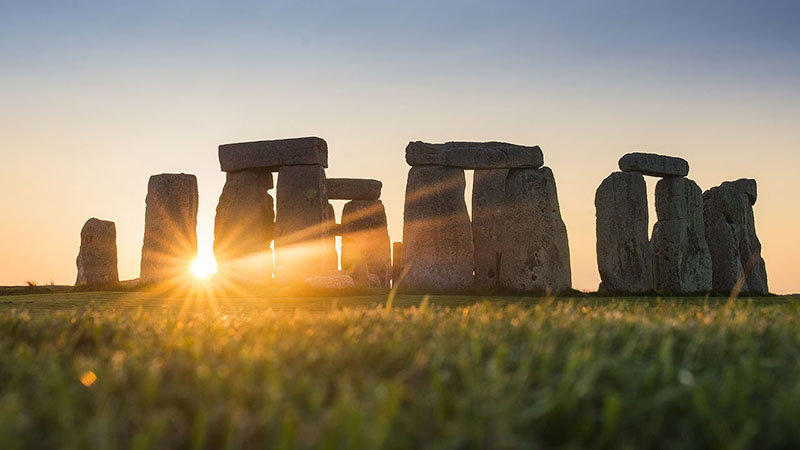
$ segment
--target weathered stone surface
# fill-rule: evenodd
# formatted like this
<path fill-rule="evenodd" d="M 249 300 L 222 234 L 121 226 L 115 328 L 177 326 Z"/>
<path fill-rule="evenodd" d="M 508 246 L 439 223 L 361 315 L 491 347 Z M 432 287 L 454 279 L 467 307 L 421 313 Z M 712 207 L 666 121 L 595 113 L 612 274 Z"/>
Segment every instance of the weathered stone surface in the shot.
<path fill-rule="evenodd" d="M 225 144 L 219 146 L 219 157 L 221 170 L 226 172 L 239 170 L 264 168 L 276 172 L 281 166 L 298 165 L 320 165 L 327 168 L 328 163 L 327 144 L 323 139 L 316 137 L 296 138 Z"/>
<path fill-rule="evenodd" d="M 509 169 L 484 169 L 474 171 L 472 198 L 472 226 L 473 240 L 475 252 L 474 287 L 483 290 L 498 286 L 499 278 L 498 265 L 500 261 L 502 238 L 507 226 L 502 217 L 505 197 L 506 180 Z"/>
<path fill-rule="evenodd" d="M 755 179 L 749 179 L 744 178 L 733 181 L 728 181 L 724 182 L 721 186 L 731 187 L 747 195 L 750 205 L 755 205 L 757 198 L 757 184 Z"/>
<path fill-rule="evenodd" d="M 273 178 L 271 172 L 262 169 L 227 172 L 225 184 L 216 209 L 214 251 L 219 275 L 228 279 L 248 283 L 265 283 L 271 281 L 273 269 L 273 253 L 270 247 L 274 232 L 274 201 L 268 190 L 273 187 Z"/>
<path fill-rule="evenodd" d="M 711 290 L 712 272 L 710 254 L 705 235 L 702 192 L 695 182 L 686 178 L 671 177 L 660 180 L 656 186 L 656 209 L 658 220 L 654 227 L 652 238 L 653 251 L 654 285 L 657 290 L 669 294 L 686 294 L 707 292 Z"/>
<path fill-rule="evenodd" d="M 623 293 L 644 293 L 654 290 L 652 252 L 648 234 L 648 214 L 647 189 L 643 174 L 635 172 L 615 172 L 608 176 L 597 189 L 595 198 L 596 216 L 597 255 L 598 267 L 602 281 L 601 290 Z"/>
<path fill-rule="evenodd" d="M 403 262 L 403 242 L 394 242 L 392 248 L 392 287 L 396 286 L 401 275 L 404 269 Z"/>
<path fill-rule="evenodd" d="M 414 166 L 434 165 L 470 169 L 535 168 L 543 167 L 543 154 L 539 146 L 524 146 L 500 142 L 449 142 L 442 144 L 434 144 L 418 141 L 409 143 L 406 149 L 406 160 L 409 165 Z"/>
<path fill-rule="evenodd" d="M 305 284 L 313 288 L 331 290 L 338 290 L 354 288 L 355 286 L 354 280 L 350 276 L 343 274 L 338 274 L 336 275 L 321 275 L 307 278 L 304 280 Z"/>
<path fill-rule="evenodd" d="M 330 250 L 329 239 L 330 214 L 324 169 L 318 165 L 281 166 L 278 177 L 276 197 L 275 247 L 276 255 L 275 276 L 281 283 L 293 283 L 329 271 Z"/>
<path fill-rule="evenodd" d="M 569 247 L 566 227 L 561 217 L 555 180 L 550 168 L 545 167 L 538 169 L 510 169 L 506 182 L 505 193 L 504 223 L 507 231 L 503 235 L 502 241 L 499 274 L 500 286 L 514 291 L 529 292 L 563 291 L 571 288 L 571 273 Z"/>
<path fill-rule="evenodd" d="M 761 255 L 761 244 L 756 234 L 753 210 L 749 193 L 756 190 L 739 189 L 745 183 L 725 182 L 721 186 L 712 188 L 703 194 L 705 231 L 712 262 L 712 285 L 715 292 L 730 293 L 741 278 L 743 282 L 740 287 L 740 292 L 750 292 L 763 295 L 768 293 L 767 275 L 764 261 Z"/>
<path fill-rule="evenodd" d="M 75 285 L 102 285 L 119 283 L 115 222 L 91 218 L 84 225 L 80 233 L 81 241 L 79 254 L 76 261 L 78 273 Z"/>
<path fill-rule="evenodd" d="M 140 276 L 142 282 L 166 281 L 187 276 L 191 265 L 197 254 L 197 239 L 196 235 L 198 200 L 197 178 L 190 174 L 161 174 L 150 176 L 146 201 L 145 227 L 143 243 Z"/>
<path fill-rule="evenodd" d="M 420 166 L 409 169 L 405 200 L 403 236 L 405 269 L 407 273 L 400 289 L 418 292 L 447 292 L 467 289 L 472 284 L 474 261 L 474 252 L 470 220 L 464 199 L 465 178 L 463 169 L 434 166 Z"/>
<path fill-rule="evenodd" d="M 681 158 L 660 155 L 649 153 L 628 153 L 619 160 L 619 167 L 622 172 L 639 172 L 645 175 L 660 177 L 682 177 L 688 175 L 689 169 L 689 165 L 687 161 Z"/>
<path fill-rule="evenodd" d="M 382 182 L 378 180 L 370 179 L 336 178 L 328 178 L 327 183 L 328 193 L 329 199 L 352 200 L 376 200 L 380 198 L 382 186 Z"/>
<path fill-rule="evenodd" d="M 341 222 L 342 236 L 342 269 L 346 271 L 359 272 L 361 266 L 369 273 L 378 276 L 380 287 L 389 287 L 391 276 L 391 266 L 390 243 L 384 206 L 380 200 L 353 200 L 344 205 Z M 357 284 L 360 279 L 356 279 Z"/>

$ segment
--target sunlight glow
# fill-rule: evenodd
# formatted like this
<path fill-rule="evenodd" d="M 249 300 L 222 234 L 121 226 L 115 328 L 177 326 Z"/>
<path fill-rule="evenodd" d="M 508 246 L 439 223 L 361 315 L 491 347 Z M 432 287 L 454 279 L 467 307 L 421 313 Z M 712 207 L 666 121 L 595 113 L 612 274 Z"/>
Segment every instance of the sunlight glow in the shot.
<path fill-rule="evenodd" d="M 211 255 L 199 255 L 194 261 L 191 266 L 191 272 L 194 277 L 199 278 L 206 278 L 217 273 L 217 264 L 215 258 Z"/>

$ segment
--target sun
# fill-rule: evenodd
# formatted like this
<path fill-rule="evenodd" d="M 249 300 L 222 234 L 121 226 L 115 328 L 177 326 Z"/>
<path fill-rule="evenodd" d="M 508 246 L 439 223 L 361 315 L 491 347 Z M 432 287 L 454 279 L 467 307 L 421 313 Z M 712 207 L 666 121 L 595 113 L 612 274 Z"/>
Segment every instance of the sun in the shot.
<path fill-rule="evenodd" d="M 193 262 L 191 266 L 191 272 L 194 277 L 202 279 L 217 273 L 217 266 L 215 258 L 210 255 L 199 255 Z"/>

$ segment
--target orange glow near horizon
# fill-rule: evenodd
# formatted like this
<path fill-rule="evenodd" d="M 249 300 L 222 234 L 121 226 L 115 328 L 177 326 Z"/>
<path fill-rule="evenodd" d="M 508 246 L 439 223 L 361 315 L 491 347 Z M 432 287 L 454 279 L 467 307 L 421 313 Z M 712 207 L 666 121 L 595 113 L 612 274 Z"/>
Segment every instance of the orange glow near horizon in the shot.
<path fill-rule="evenodd" d="M 200 254 L 193 262 L 191 266 L 191 272 L 194 277 L 202 279 L 206 278 L 217 273 L 217 264 L 213 255 L 209 254 Z"/>

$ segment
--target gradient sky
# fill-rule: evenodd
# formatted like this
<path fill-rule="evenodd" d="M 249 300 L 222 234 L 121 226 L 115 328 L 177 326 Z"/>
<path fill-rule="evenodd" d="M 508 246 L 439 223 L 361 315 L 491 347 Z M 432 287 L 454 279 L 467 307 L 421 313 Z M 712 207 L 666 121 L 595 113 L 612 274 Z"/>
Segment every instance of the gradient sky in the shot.
<path fill-rule="evenodd" d="M 800 190 L 796 181 L 800 161 L 800 2 L 532 1 L 274 2 L 82 2 L 0 2 L 0 286 L 27 282 L 70 284 L 75 280 L 80 228 L 92 216 L 117 223 L 120 277 L 138 278 L 147 179 L 158 172 L 186 172 L 198 175 L 200 195 L 198 235 L 201 254 L 211 252 L 214 209 L 224 181 L 216 156 L 219 143 L 312 135 L 324 137 L 329 145 L 329 177 L 370 177 L 382 179 L 392 240 L 400 240 L 406 171 L 404 149 L 407 141 L 494 140 L 541 146 L 557 180 L 562 214 L 568 228 L 575 288 L 595 290 L 599 281 L 595 256 L 594 191 L 624 153 L 636 150 L 678 155 L 690 161 L 690 176 L 705 190 L 727 180 L 748 176 L 759 180 L 759 198 L 754 211 L 772 292 L 800 292 Z"/>

